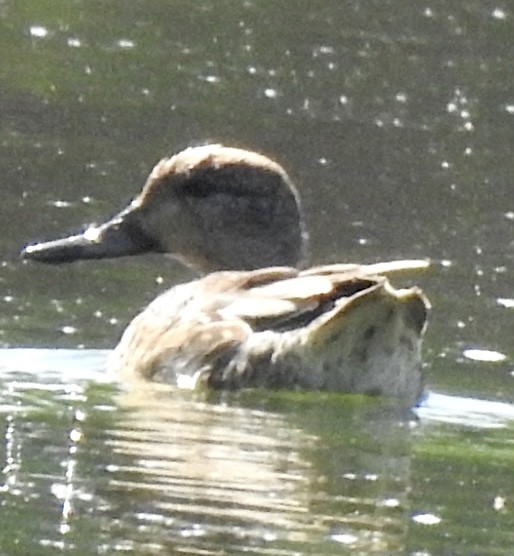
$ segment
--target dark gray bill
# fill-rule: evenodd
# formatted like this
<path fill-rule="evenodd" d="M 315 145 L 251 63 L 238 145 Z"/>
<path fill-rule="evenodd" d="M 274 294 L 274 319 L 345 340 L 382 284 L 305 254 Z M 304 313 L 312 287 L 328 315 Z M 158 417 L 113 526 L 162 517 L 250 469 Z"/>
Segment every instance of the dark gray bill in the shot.
<path fill-rule="evenodd" d="M 50 264 L 57 264 L 89 259 L 113 258 L 138 254 L 151 251 L 158 251 L 156 244 L 141 231 L 133 222 L 128 222 L 119 216 L 97 227 L 90 227 L 80 234 L 61 239 L 26 246 L 21 252 L 22 258 Z"/>

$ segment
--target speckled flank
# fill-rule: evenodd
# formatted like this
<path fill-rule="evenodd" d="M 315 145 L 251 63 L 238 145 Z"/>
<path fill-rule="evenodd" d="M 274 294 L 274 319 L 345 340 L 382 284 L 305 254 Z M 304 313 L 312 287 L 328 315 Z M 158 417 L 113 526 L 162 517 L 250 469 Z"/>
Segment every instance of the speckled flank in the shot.
<path fill-rule="evenodd" d="M 191 284 L 181 286 L 182 296 L 165 293 L 140 314 L 128 328 L 115 352 L 114 366 L 128 374 L 152 375 L 160 380 L 176 382 L 178 376 L 192 377 L 187 383 L 193 388 L 201 384 L 211 387 L 230 389 L 252 386 L 335 390 L 360 393 L 394 395 L 408 404 L 414 403 L 422 390 L 420 367 L 421 330 L 418 325 L 421 312 L 426 314 L 427 303 L 417 289 L 395 290 L 384 277 L 365 276 L 366 289 L 343 287 L 355 280 L 355 272 L 330 274 L 321 266 L 322 284 L 327 279 L 332 285 L 332 290 L 323 289 L 316 297 L 309 290 L 307 310 L 302 299 L 292 300 L 288 293 L 297 289 L 305 282 L 306 290 L 312 286 L 312 273 L 307 276 L 292 269 L 274 269 L 274 298 L 269 297 L 270 290 L 260 289 L 259 275 L 268 286 L 269 271 L 230 272 L 231 284 L 224 290 L 214 274 Z M 269 303 L 270 298 L 280 309 L 282 300 L 292 302 L 285 312 L 259 314 L 261 303 Z M 239 314 L 233 312 L 229 321 L 220 315 L 231 302 L 246 299 L 249 303 L 237 306 L 245 310 Z M 283 326 L 288 317 L 296 320 L 296 327 Z M 163 337 L 153 338 L 155 329 L 161 330 Z M 186 316 L 178 307 L 184 307 L 184 298 L 187 306 Z M 206 282 L 218 282 L 215 291 Z M 329 296 L 331 300 L 330 310 L 326 301 Z M 263 318 L 267 322 L 264 328 L 260 322 Z M 240 282 L 234 290 L 236 276 Z M 221 280 L 226 273 L 218 273 Z M 365 275 L 365 266 L 359 271 Z M 319 311 L 320 305 L 327 310 Z M 347 291 L 356 293 L 344 295 Z"/>

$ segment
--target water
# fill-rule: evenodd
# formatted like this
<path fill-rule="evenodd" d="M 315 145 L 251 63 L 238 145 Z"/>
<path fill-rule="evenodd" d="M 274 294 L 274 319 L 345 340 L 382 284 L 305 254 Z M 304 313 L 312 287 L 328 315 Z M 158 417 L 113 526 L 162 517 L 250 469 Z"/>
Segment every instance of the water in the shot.
<path fill-rule="evenodd" d="M 261 392 L 206 396 L 173 391 L 153 383 L 136 391 L 125 389 L 103 371 L 106 350 L 17 350 L 2 351 L 4 441 L 0 457 L 4 460 L 1 511 L 5 525 L 0 537 L 4 553 L 54 554 L 59 550 L 76 554 L 216 554 L 347 554 L 508 554 L 512 543 L 512 514 L 509 509 L 512 460 L 510 445 L 514 414 L 511 404 L 432 394 L 415 413 L 401 413 L 383 400 L 317 393 Z M 494 533 L 494 551 L 488 549 Z"/>
<path fill-rule="evenodd" d="M 143 554 L 510 554 L 513 541 L 512 438 L 513 222 L 512 164 L 514 103 L 511 64 L 513 12 L 494 2 L 406 4 L 391 2 L 233 2 L 200 0 L 193 2 L 3 2 L 0 11 L 2 65 L 0 148 L 4 197 L 0 210 L 0 347 L 3 481 L 0 509 L 3 524 L 0 543 L 2 553 Z M 204 399 L 150 387 L 138 396 L 103 372 L 103 359 L 132 315 L 164 288 L 194 273 L 160 257 L 87 263 L 52 269 L 18 261 L 19 248 L 30 240 L 55 238 L 117 211 L 138 190 L 156 160 L 183 147 L 212 140 L 259 150 L 276 158 L 289 170 L 301 193 L 312 239 L 313 263 L 431 257 L 433 268 L 406 281 L 422 285 L 434 306 L 423 353 L 431 396 L 415 414 L 400 415 L 385 401 L 317 394 L 255 392 Z"/>

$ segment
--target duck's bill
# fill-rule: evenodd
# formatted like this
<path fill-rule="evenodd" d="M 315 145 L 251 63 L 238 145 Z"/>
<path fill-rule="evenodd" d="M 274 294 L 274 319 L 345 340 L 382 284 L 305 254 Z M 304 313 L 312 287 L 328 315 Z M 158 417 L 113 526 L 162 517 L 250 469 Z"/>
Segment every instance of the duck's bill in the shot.
<path fill-rule="evenodd" d="M 120 220 L 112 220 L 106 224 L 90 227 L 80 234 L 61 239 L 26 246 L 21 253 L 22 258 L 50 264 L 57 264 L 71 262 L 79 260 L 111 258 L 134 255 L 154 250 L 153 246 L 149 240 L 140 233 Z"/>

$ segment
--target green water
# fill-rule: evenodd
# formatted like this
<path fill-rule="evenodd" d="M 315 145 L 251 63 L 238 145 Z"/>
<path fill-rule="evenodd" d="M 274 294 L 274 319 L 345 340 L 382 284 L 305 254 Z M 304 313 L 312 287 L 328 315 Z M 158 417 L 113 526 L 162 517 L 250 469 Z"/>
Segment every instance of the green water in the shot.
<path fill-rule="evenodd" d="M 514 110 L 512 60 L 513 14 L 508 7 L 487 2 L 417 4 L 386 1 L 132 1 L 6 1 L 0 4 L 1 106 L 0 138 L 3 202 L 0 206 L 0 379 L 2 485 L 0 489 L 0 554 L 251 554 L 510 555 L 514 544 L 512 468 L 513 188 Z M 432 395 L 415 414 L 400 414 L 386 401 L 327 395 L 257 392 L 203 399 L 155 388 L 133 393 L 103 372 L 104 350 L 113 347 L 128 320 L 161 290 L 194 274 L 175 262 L 153 257 L 50 268 L 20 262 L 18 252 L 29 241 L 58 237 L 118 211 L 139 189 L 155 161 L 188 145 L 211 141 L 257 149 L 280 160 L 297 183 L 307 215 L 313 263 L 431 257 L 432 269 L 407 281 L 421 285 L 434 305 L 424 348 L 425 372 Z"/>
<path fill-rule="evenodd" d="M 318 393 L 248 392 L 207 397 L 174 391 L 154 385 L 136 391 L 124 388 L 103 372 L 104 351 L 8 350 L 0 353 L 5 363 L 1 413 L 4 435 L 0 456 L 3 460 L 1 545 L 4 554 L 54 554 L 59 551 L 75 554 L 441 554 L 509 554 L 512 546 L 513 515 L 510 509 L 514 409 L 508 404 L 432 394 L 416 412 L 401 413 L 384 400 Z"/>

